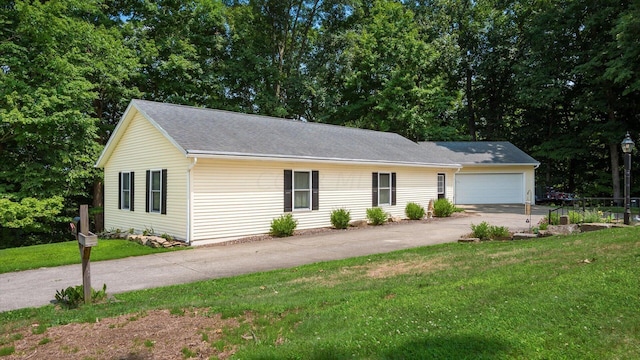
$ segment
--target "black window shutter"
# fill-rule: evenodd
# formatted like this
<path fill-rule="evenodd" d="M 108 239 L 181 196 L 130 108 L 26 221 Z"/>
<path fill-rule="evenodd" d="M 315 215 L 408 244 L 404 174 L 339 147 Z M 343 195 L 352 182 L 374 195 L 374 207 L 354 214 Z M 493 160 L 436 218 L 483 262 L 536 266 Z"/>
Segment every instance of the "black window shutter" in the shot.
<path fill-rule="evenodd" d="M 391 205 L 396 205 L 396 174 L 395 172 L 391 174 Z"/>
<path fill-rule="evenodd" d="M 149 212 L 150 192 L 150 178 L 151 174 L 150 170 L 147 170 L 146 173 L 146 202 L 145 211 L 148 212 Z"/>
<path fill-rule="evenodd" d="M 319 210 L 319 171 L 312 171 L 312 210 Z"/>
<path fill-rule="evenodd" d="M 134 211 L 134 189 L 135 185 L 134 176 L 134 172 L 131 172 L 130 175 L 130 211 Z"/>
<path fill-rule="evenodd" d="M 122 189 L 123 191 L 122 182 L 122 172 L 119 172 L 118 175 L 118 181 L 119 179 L 118 186 L 118 209 L 121 209 L 122 207 Z"/>
<path fill-rule="evenodd" d="M 378 174 L 379 173 L 376 172 L 372 173 L 372 206 L 374 207 L 378 206 Z"/>
<path fill-rule="evenodd" d="M 292 170 L 284 170 L 284 212 L 291 212 L 292 210 L 292 180 L 293 182 L 292 176 L 293 178 Z"/>
<path fill-rule="evenodd" d="M 167 204 L 167 169 L 163 169 L 161 173 L 162 182 L 161 197 L 161 214 L 167 214 L 167 208 L 166 210 Z"/>

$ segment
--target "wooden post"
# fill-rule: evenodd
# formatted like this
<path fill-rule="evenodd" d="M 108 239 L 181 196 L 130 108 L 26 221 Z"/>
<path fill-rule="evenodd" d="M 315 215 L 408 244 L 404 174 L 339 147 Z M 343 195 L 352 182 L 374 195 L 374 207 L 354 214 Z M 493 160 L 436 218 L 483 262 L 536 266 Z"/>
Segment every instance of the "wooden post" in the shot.
<path fill-rule="evenodd" d="M 83 279 L 84 301 L 85 304 L 89 304 L 91 301 L 91 286 L 90 263 L 91 246 L 86 246 L 81 242 L 79 242 L 79 247 L 80 253 L 82 260 L 82 275 Z M 87 235 L 89 234 L 89 226 L 88 205 L 80 205 L 80 226 L 79 233 Z"/>

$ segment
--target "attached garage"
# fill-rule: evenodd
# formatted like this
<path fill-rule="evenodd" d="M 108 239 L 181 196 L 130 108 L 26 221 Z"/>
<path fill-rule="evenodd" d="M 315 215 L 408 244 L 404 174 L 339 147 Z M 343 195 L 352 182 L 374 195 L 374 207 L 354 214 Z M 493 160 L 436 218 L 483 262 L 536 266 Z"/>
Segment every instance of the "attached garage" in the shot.
<path fill-rule="evenodd" d="M 520 173 L 493 173 L 489 174 L 456 174 L 455 179 L 455 200 L 457 204 L 520 204 L 525 202 L 525 189 L 524 174 Z"/>
<path fill-rule="evenodd" d="M 441 161 L 445 159 L 461 165 L 461 170 L 454 175 L 453 185 L 454 202 L 461 205 L 470 204 L 522 204 L 528 201 L 534 202 L 535 176 L 535 169 L 540 165 L 537 161 L 509 142 L 425 142 L 421 143 L 428 155 Z"/>

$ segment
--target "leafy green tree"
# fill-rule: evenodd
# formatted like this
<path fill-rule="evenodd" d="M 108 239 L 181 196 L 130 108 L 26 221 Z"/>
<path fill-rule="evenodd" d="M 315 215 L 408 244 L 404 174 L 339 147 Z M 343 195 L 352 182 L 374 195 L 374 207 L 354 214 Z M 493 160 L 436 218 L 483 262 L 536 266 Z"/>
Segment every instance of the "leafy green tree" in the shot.
<path fill-rule="evenodd" d="M 60 197 L 64 200 L 60 215 L 70 215 L 75 211 L 77 202 L 91 200 L 92 184 L 100 179 L 101 174 L 92 168 L 101 148 L 100 143 L 107 138 L 106 132 L 100 133 L 101 125 L 108 124 L 103 129 L 108 129 L 119 115 L 123 95 L 131 94 L 124 83 L 136 61 L 125 49 L 117 28 L 108 28 L 100 3 L 75 0 L 61 0 L 49 2 L 16 1 L 4 4 L 0 22 L 2 33 L 0 44 L 0 156 L 3 160 L 0 164 L 0 198 L 20 204 L 25 198 L 35 198 L 43 202 Z M 7 228 L 9 224 L 1 223 L 0 227 Z M 66 225 L 58 223 L 60 229 Z"/>
<path fill-rule="evenodd" d="M 439 55 L 435 47 L 422 37 L 412 11 L 395 1 L 373 1 L 355 8 L 346 21 L 353 24 L 336 37 L 330 33 L 326 35 L 328 40 L 343 44 L 331 66 L 336 75 L 332 78 L 327 86 L 334 89 L 339 95 L 321 118 L 324 122 L 335 122 L 357 127 L 394 132 L 415 140 L 429 139 L 435 133 L 446 133 L 441 129 L 446 126 L 441 120 L 444 112 L 450 107 L 455 96 L 444 88 L 444 78 L 436 70 L 435 62 Z"/>

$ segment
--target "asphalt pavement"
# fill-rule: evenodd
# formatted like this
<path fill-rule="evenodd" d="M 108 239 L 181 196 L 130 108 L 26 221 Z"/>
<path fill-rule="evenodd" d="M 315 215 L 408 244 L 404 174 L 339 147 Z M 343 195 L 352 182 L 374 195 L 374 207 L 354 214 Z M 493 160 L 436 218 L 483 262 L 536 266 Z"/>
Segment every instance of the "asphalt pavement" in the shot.
<path fill-rule="evenodd" d="M 506 226 L 513 231 L 525 230 L 539 222 L 548 211 L 545 207 L 533 206 L 531 216 L 524 214 L 524 205 L 496 205 L 492 206 L 465 206 L 465 215 L 431 220 L 427 222 L 411 222 L 344 231 L 336 230 L 314 234 L 227 245 L 218 245 L 194 248 L 193 250 L 172 252 L 91 263 L 91 275 L 92 287 L 99 288 L 106 283 L 108 295 L 124 292 L 226 277 L 277 269 L 288 268 L 306 264 L 388 252 L 404 249 L 457 241 L 463 235 L 470 233 L 470 226 L 485 221 L 492 225 Z M 82 284 L 81 264 L 72 265 L 0 274 L 0 312 L 23 308 L 44 306 L 53 302 L 56 291 L 71 286 Z"/>

